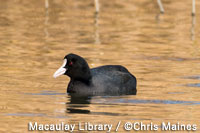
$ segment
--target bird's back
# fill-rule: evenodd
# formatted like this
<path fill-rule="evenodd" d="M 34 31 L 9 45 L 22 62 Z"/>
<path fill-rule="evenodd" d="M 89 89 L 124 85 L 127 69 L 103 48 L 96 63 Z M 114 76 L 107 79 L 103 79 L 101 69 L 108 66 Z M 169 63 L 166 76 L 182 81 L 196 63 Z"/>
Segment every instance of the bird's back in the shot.
<path fill-rule="evenodd" d="M 103 66 L 91 69 L 92 74 L 93 78 L 93 84 L 97 85 L 96 86 L 96 88 L 101 88 L 101 90 L 103 90 L 108 93 L 119 93 L 119 94 L 123 93 L 127 94 L 128 93 L 136 93 L 136 80 L 135 76 L 132 75 L 125 67 L 118 65 L 105 65 L 107 66 Z"/>

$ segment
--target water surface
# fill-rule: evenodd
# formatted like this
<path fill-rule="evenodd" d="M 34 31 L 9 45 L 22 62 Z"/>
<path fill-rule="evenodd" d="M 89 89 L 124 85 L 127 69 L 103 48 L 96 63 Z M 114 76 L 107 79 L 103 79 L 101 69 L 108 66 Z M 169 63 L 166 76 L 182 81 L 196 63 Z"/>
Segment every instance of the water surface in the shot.
<path fill-rule="evenodd" d="M 128 121 L 133 122 L 137 121 L 147 123 L 153 122 L 159 124 L 164 121 L 174 123 L 179 122 L 187 124 L 196 124 L 200 127 L 200 96 L 200 51 L 200 45 L 199 10 L 197 10 L 196 18 L 192 20 L 191 13 L 191 1 L 177 1 L 163 0 L 166 13 L 160 15 L 156 1 L 142 0 L 111 1 L 105 0 L 100 1 L 100 13 L 95 15 L 94 3 L 90 0 L 79 1 L 67 0 L 47 1 L 45 8 L 45 1 L 23 0 L 0 0 L 0 75 L 0 113 L 1 117 L 0 122 L 0 132 L 27 132 L 28 128 L 28 122 L 36 122 L 44 124 L 58 123 L 63 122 L 77 124 L 78 122 L 107 123 L 116 126 L 119 121 L 123 123 Z M 75 53 L 84 57 L 88 62 L 90 67 L 96 67 L 101 65 L 118 64 L 125 66 L 132 73 L 138 78 L 138 91 L 137 95 L 120 96 L 101 96 L 76 98 L 66 94 L 66 90 L 69 78 L 65 76 L 54 79 L 52 76 L 55 71 L 62 63 L 63 57 L 69 53 Z M 197 7 L 200 6 L 199 1 L 196 1 Z M 119 130 L 124 131 L 122 125 Z"/>

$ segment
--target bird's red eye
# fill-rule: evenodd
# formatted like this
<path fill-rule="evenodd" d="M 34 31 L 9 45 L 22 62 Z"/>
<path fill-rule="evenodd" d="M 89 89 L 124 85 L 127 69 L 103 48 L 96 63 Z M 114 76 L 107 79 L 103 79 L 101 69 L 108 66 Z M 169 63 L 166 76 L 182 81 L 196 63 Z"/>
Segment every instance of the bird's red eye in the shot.
<path fill-rule="evenodd" d="M 69 62 L 69 66 L 70 66 L 74 63 L 71 62 Z"/>

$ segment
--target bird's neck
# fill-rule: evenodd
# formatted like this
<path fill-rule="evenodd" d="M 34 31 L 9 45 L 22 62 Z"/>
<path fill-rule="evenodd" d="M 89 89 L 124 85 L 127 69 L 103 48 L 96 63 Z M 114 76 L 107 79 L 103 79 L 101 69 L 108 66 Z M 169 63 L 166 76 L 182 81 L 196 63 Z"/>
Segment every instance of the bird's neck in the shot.
<path fill-rule="evenodd" d="M 90 70 L 88 70 L 88 71 L 81 75 L 77 77 L 71 78 L 72 81 L 79 81 L 87 85 L 90 85 L 92 81 L 92 78 Z"/>

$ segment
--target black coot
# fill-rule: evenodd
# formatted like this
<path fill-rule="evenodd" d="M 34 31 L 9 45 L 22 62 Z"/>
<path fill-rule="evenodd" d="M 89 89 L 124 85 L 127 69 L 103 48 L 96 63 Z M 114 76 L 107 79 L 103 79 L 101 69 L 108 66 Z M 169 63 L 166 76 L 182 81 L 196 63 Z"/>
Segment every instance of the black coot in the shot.
<path fill-rule="evenodd" d="M 64 61 L 62 66 L 53 74 L 55 78 L 61 75 L 66 75 L 70 77 L 70 81 L 68 85 L 67 92 L 70 93 L 76 93 L 82 95 L 116 95 L 131 94 L 135 94 L 137 93 L 136 86 L 137 82 L 135 76 L 132 75 L 125 67 L 118 65 L 107 65 L 94 68 L 90 69 L 87 62 L 86 63 L 85 59 L 75 54 L 69 54 L 64 57 Z"/>

